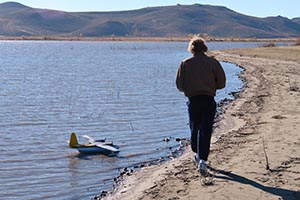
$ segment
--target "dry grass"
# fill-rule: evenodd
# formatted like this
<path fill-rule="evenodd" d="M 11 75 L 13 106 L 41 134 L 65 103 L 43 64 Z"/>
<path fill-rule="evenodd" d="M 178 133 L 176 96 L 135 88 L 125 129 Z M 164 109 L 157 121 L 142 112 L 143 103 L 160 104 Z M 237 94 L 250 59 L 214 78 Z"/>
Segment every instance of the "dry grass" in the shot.
<path fill-rule="evenodd" d="M 263 48 L 243 49 L 239 49 L 225 50 L 228 52 L 239 54 L 242 56 L 248 56 L 257 57 L 268 58 L 276 60 L 288 60 L 295 61 L 300 63 L 300 46 L 276 46 L 278 47 L 267 48 Z"/>
<path fill-rule="evenodd" d="M 292 75 L 294 76 L 290 76 L 289 79 L 289 83 L 290 91 L 296 92 L 300 92 L 300 76 Z"/>
<path fill-rule="evenodd" d="M 158 41 L 156 42 L 165 41 L 180 41 L 185 42 L 190 40 L 191 35 L 187 35 L 186 37 L 133 37 L 116 37 L 118 36 L 110 37 L 92 37 L 70 36 L 24 36 L 8 37 L 4 36 L 0 37 L 0 40 L 45 40 L 56 41 L 54 40 L 61 41 Z M 284 42 L 293 42 L 297 43 L 297 40 L 299 43 L 300 38 L 226 38 L 212 37 L 208 37 L 207 36 L 206 41 L 228 42 L 264 42 L 268 44 L 269 43 Z"/>

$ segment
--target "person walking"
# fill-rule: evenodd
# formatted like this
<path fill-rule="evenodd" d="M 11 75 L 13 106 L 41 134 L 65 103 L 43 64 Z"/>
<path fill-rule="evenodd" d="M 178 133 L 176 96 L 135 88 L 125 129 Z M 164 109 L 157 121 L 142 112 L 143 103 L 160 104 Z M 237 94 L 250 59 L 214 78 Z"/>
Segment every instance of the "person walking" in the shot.
<path fill-rule="evenodd" d="M 216 111 L 216 104 L 214 97 L 216 94 L 216 90 L 224 88 L 226 84 L 226 77 L 223 69 L 220 63 L 215 59 L 206 55 L 205 53 L 208 49 L 203 38 L 198 37 L 193 37 L 189 43 L 188 47 L 188 51 L 192 53 L 192 56 L 183 60 L 178 68 L 176 78 L 176 85 L 179 91 L 183 92 L 188 99 L 187 103 L 189 116 L 189 123 L 191 134 L 191 149 L 195 154 L 194 161 L 196 162 L 199 172 L 204 176 L 208 174 L 206 163 L 209 154 L 211 137 L 213 129 L 213 125 Z"/>

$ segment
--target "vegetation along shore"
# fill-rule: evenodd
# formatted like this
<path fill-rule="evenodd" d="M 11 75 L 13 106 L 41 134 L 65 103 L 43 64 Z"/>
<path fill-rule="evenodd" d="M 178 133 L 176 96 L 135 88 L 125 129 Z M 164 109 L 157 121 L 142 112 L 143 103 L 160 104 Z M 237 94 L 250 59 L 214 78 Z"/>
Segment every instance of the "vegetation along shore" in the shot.
<path fill-rule="evenodd" d="M 162 41 L 171 42 L 185 42 L 189 41 L 193 34 L 189 35 L 185 36 L 187 37 L 122 37 L 118 36 L 104 37 L 80 37 L 72 36 L 74 37 L 68 36 L 0 36 L 0 41 L 10 40 L 13 41 L 23 40 L 26 41 L 26 40 L 33 41 L 143 41 L 164 42 Z M 290 42 L 299 43 L 300 39 L 300 38 L 294 37 L 296 38 L 238 38 L 232 37 L 228 38 L 216 37 L 208 36 L 204 37 L 201 35 L 206 41 L 225 42 L 264 42 L 268 43 L 275 42 Z"/>

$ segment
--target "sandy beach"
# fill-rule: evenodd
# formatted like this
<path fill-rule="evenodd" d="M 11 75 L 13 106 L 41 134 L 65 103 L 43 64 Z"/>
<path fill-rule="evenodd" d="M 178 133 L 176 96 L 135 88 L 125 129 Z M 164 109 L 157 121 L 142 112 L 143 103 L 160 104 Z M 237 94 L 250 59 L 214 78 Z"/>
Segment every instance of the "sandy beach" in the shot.
<path fill-rule="evenodd" d="M 188 146 L 187 151 L 180 157 L 158 166 L 146 167 L 130 176 L 126 177 L 116 191 L 104 199 L 115 200 L 146 200 L 150 199 L 177 200 L 192 200 L 207 199 L 221 200 L 225 199 L 244 200 L 264 199 L 271 200 L 283 199 L 287 200 L 300 199 L 300 62 L 300 46 L 293 46 L 289 47 L 275 47 L 251 49 L 240 49 L 209 52 L 219 60 L 235 63 L 245 69 L 241 75 L 245 82 L 245 87 L 236 100 L 224 106 L 224 112 L 217 124 L 212 141 L 211 153 L 209 159 L 210 172 L 211 176 L 206 179 L 200 176 L 192 160 L 193 154 Z"/>

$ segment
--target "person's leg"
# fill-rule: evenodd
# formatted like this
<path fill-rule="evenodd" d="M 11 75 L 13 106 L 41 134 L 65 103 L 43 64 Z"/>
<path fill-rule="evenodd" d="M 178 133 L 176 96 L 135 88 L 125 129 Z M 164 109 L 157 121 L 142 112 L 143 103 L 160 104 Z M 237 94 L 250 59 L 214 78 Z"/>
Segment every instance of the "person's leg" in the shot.
<path fill-rule="evenodd" d="M 189 119 L 189 123 L 191 135 L 191 148 L 194 153 L 198 153 L 198 148 L 199 146 L 198 141 L 198 137 L 200 122 L 200 118 L 198 117 L 198 113 L 196 103 L 195 101 L 191 102 L 191 100 L 188 104 Z"/>
<path fill-rule="evenodd" d="M 213 125 L 215 116 L 216 108 L 216 104 L 213 98 L 212 99 L 208 99 L 207 103 L 207 107 L 202 111 L 200 127 L 199 142 L 199 158 L 202 160 L 207 161 L 209 153 L 210 147 L 211 138 L 213 129 Z"/>

